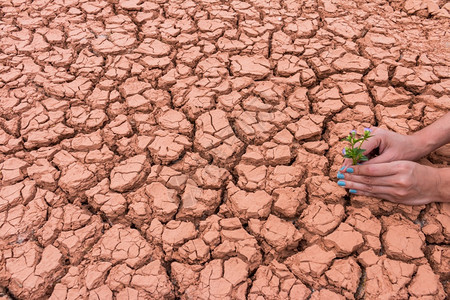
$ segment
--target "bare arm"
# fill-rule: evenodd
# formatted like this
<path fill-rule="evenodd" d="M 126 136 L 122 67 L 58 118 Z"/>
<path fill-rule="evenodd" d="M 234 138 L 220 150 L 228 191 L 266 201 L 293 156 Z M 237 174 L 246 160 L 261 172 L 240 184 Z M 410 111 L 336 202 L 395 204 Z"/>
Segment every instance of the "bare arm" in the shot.
<path fill-rule="evenodd" d="M 373 128 L 373 132 L 374 136 L 366 141 L 362 147 L 367 151 L 363 154 L 367 155 L 378 148 L 379 155 L 362 164 L 372 164 L 383 163 L 402 160 L 415 161 L 427 155 L 438 148 L 450 142 L 450 111 L 432 124 L 411 135 L 404 135 L 379 128 Z M 344 163 L 345 167 L 351 165 L 351 160 L 346 159 Z"/>
<path fill-rule="evenodd" d="M 450 168 L 433 168 L 410 161 L 419 159 L 440 147 L 450 142 L 450 111 L 437 121 L 416 133 L 408 136 L 381 129 L 374 129 L 375 135 L 363 145 L 369 152 L 378 147 L 382 154 L 360 165 L 352 166 L 348 162 L 337 177 L 341 179 L 338 184 L 348 189 L 351 193 L 381 198 L 394 202 L 411 205 L 417 205 L 435 202 L 450 202 Z"/>
<path fill-rule="evenodd" d="M 416 141 L 416 145 L 420 147 L 418 150 L 421 152 L 421 156 L 426 155 L 440 147 L 450 142 L 450 112 L 449 112 L 430 125 L 417 132 L 412 135 Z"/>

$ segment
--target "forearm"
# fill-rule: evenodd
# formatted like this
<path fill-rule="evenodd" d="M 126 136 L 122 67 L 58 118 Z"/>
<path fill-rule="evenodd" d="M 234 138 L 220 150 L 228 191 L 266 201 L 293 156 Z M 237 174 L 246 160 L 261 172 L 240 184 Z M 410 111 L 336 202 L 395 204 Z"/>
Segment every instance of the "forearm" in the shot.
<path fill-rule="evenodd" d="M 421 152 L 422 156 L 426 155 L 440 147 L 450 142 L 450 112 L 449 112 L 430 125 L 417 132 L 411 136 L 415 138 L 418 149 L 417 150 Z"/>
<path fill-rule="evenodd" d="M 438 202 L 450 202 L 450 168 L 439 168 L 438 170 L 437 168 L 438 176 L 438 185 L 437 189 L 439 194 L 437 203 Z"/>

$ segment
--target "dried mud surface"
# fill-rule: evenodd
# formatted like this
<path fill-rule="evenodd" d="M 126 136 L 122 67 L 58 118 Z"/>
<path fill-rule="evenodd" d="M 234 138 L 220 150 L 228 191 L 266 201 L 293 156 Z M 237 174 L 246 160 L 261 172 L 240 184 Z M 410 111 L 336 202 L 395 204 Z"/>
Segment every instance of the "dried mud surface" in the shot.
<path fill-rule="evenodd" d="M 354 1 L 340 0 L 253 0 L 245 1 L 187 0 L 112 0 L 108 1 L 56 0 L 0 0 L 0 299 L 440 299 L 450 294 L 450 205 L 437 204 L 412 207 L 360 196 L 350 196 L 334 182 L 341 160 L 342 138 L 352 129 L 375 125 L 406 134 L 423 128 L 450 110 L 450 81 L 449 2 L 437 0 Z M 431 154 L 423 163 L 446 166 L 450 159 L 449 145 Z"/>

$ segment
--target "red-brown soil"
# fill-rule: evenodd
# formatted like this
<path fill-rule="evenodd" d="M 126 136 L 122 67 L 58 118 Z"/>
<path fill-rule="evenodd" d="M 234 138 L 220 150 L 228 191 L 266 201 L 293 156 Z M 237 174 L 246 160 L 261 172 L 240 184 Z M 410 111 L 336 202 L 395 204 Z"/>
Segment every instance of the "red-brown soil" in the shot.
<path fill-rule="evenodd" d="M 434 204 L 413 207 L 361 196 L 351 196 L 336 184 L 336 174 L 343 161 L 341 140 L 351 130 L 375 125 L 407 135 L 430 124 L 450 109 L 450 2 L 439 0 L 251 0 L 245 1 L 187 0 L 70 0 L 0 0 L 0 299 L 444 299 L 450 294 L 450 204 Z M 422 163 L 448 167 L 450 157 L 449 145 L 429 155 Z"/>

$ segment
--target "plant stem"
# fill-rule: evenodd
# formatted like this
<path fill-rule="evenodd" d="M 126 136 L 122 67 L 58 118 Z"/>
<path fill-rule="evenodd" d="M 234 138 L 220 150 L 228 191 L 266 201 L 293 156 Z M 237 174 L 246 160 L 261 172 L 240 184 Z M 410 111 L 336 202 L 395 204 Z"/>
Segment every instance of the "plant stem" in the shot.
<path fill-rule="evenodd" d="M 360 144 L 358 148 L 359 151 L 363 143 L 366 139 L 366 138 L 364 135 L 363 139 Z"/>
<path fill-rule="evenodd" d="M 360 141 L 360 144 L 357 149 L 360 150 L 361 147 L 363 143 L 366 139 L 366 138 L 364 135 L 362 141 Z M 353 165 L 356 165 L 358 161 L 359 160 L 355 157 L 352 157 L 353 163 Z M 353 150 L 356 143 L 354 141 L 352 144 L 352 150 Z"/>

